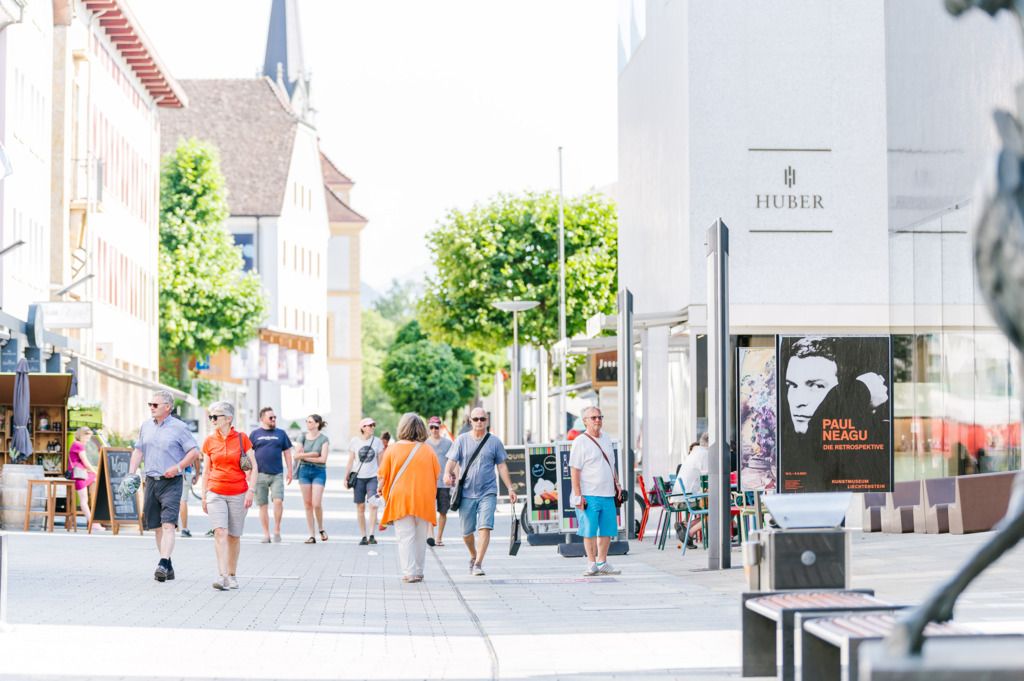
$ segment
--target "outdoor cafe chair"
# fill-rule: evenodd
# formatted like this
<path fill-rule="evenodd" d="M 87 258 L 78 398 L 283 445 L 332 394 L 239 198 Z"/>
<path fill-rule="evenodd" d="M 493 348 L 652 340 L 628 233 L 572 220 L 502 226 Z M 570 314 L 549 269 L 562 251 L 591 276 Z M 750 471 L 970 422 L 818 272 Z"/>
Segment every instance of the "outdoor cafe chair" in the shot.
<path fill-rule="evenodd" d="M 685 529 L 682 554 L 686 554 L 686 539 L 695 523 L 700 523 L 702 538 L 706 545 L 706 522 L 708 512 L 705 504 L 707 494 L 693 494 L 686 492 L 681 481 L 677 479 L 681 492 L 672 492 L 661 476 L 656 476 L 654 480 L 656 493 L 658 494 L 662 509 L 657 530 L 658 543 L 657 548 L 664 551 L 669 531 L 673 527 L 673 518 L 681 518 Z"/>

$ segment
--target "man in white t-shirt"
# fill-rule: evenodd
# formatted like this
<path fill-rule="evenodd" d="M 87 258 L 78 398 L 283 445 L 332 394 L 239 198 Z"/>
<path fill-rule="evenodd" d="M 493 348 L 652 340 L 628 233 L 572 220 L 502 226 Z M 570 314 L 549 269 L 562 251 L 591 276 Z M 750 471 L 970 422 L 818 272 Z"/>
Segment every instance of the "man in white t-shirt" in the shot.
<path fill-rule="evenodd" d="M 371 504 L 367 510 L 366 499 L 377 494 L 377 478 L 380 456 L 384 447 L 381 439 L 375 436 L 376 422 L 370 418 L 364 418 L 360 423 L 360 436 L 352 438 L 349 448 L 350 452 L 344 478 L 346 487 L 350 487 L 347 481 L 355 463 L 356 479 L 351 488 L 354 492 L 354 502 L 357 507 L 357 514 L 361 535 L 360 545 L 377 544 L 373 533 L 377 523 L 377 508 Z"/>
<path fill-rule="evenodd" d="M 708 475 L 709 445 L 709 434 L 705 432 L 700 436 L 698 445 L 691 450 L 683 462 L 679 475 L 685 492 L 689 494 L 697 494 L 702 492 L 700 477 Z"/>
<path fill-rule="evenodd" d="M 583 539 L 588 565 L 583 576 L 620 574 L 607 560 L 607 555 L 612 537 L 618 536 L 617 511 L 614 501 L 621 488 L 619 484 L 613 458 L 614 454 L 610 438 L 602 432 L 603 416 L 599 408 L 591 406 L 583 409 L 583 420 L 586 430 L 573 440 L 569 461 L 572 489 L 571 504 L 577 509 L 578 533 Z"/>

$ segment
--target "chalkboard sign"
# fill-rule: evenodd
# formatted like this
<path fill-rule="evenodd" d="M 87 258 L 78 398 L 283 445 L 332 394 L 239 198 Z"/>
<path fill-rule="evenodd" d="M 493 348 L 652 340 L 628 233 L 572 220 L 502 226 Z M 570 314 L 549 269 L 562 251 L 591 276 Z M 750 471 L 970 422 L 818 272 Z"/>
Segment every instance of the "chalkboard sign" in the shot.
<path fill-rule="evenodd" d="M 560 511 L 560 531 L 564 533 L 575 533 L 579 525 L 576 515 L 577 510 L 571 504 L 572 487 L 571 474 L 569 463 L 572 442 L 558 442 L 559 501 Z M 611 456 L 614 464 L 618 464 L 619 447 L 618 442 L 613 441 Z M 617 525 L 619 530 L 623 530 L 625 526 L 624 516 L 621 507 L 617 512 Z"/>
<path fill-rule="evenodd" d="M 552 444 L 529 445 L 525 449 L 528 521 L 532 524 L 548 522 L 553 523 L 558 521 L 558 464 L 555 446 Z"/>
<path fill-rule="evenodd" d="M 527 493 L 526 466 L 525 460 L 526 454 L 525 446 L 506 446 L 506 450 L 507 458 L 506 462 L 513 488 L 516 493 L 521 499 L 525 499 Z M 508 497 L 508 491 L 499 475 L 499 495 Z"/>
<path fill-rule="evenodd" d="M 117 490 L 123 479 L 130 475 L 129 467 L 132 453 L 132 449 L 104 447 L 100 452 L 99 464 L 97 470 L 97 492 L 94 498 L 92 508 L 92 519 L 102 524 L 110 525 L 114 534 L 118 533 L 120 524 L 138 525 L 140 534 L 142 533 L 142 526 L 138 495 L 124 500 L 117 494 Z"/>

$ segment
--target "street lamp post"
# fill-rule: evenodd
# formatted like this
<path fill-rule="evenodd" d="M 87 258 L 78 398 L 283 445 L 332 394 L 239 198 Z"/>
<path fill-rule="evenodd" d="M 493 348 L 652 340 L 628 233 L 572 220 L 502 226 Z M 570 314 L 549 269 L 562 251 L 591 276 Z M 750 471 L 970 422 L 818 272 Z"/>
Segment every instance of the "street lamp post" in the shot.
<path fill-rule="evenodd" d="M 516 444 L 522 444 L 524 440 L 523 423 L 523 410 L 520 369 L 520 353 L 518 339 L 518 313 L 531 309 L 539 305 L 539 301 L 530 301 L 513 300 L 509 301 L 496 301 L 491 304 L 496 308 L 506 312 L 513 312 L 513 344 L 512 367 L 512 393 L 513 403 L 511 412 L 513 417 L 509 437 Z"/>

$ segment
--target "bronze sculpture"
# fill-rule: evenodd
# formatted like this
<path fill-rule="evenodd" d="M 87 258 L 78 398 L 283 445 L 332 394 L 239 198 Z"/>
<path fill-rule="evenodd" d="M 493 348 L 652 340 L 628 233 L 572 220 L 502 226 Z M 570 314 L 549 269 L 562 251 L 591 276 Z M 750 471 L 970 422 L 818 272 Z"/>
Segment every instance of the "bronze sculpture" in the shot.
<path fill-rule="evenodd" d="M 1024 131 L 1018 118 L 1009 112 L 996 111 L 994 115 L 1002 146 L 996 158 L 992 182 L 982 190 L 981 215 L 975 228 L 974 243 L 975 266 L 981 291 L 997 324 L 1018 351 L 1024 351 Z M 923 631 L 929 622 L 950 620 L 958 597 L 977 576 L 1024 537 L 1024 474 L 1017 474 L 1006 515 L 995 528 L 995 533 L 968 562 L 919 606 L 911 610 L 886 640 L 889 655 L 900 656 L 920 654 L 924 641 Z M 973 8 L 980 9 L 993 16 L 1002 10 L 1013 12 L 1024 28 L 1024 0 L 945 0 L 946 9 L 955 17 Z M 1024 83 L 1017 88 L 1018 110 L 1024 110 Z"/>

